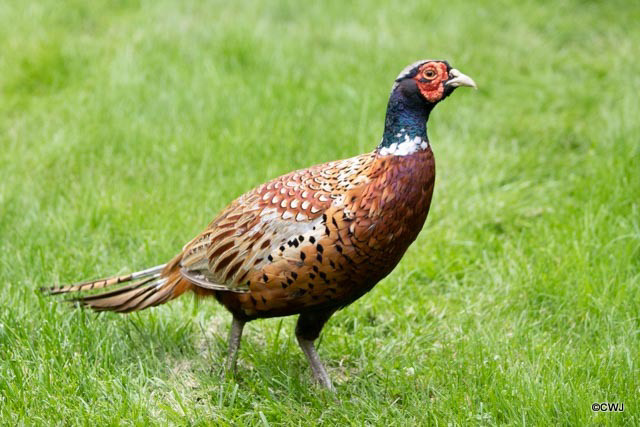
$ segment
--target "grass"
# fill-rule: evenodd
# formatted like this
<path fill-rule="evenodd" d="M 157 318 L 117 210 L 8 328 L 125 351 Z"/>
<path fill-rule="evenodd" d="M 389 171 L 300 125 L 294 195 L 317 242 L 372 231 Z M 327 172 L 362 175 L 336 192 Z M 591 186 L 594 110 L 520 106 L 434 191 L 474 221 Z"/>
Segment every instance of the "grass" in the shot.
<path fill-rule="evenodd" d="M 11 0 L 0 6 L 0 424 L 251 424 L 600 425 L 640 425 L 640 176 L 639 172 L 640 4 L 623 1 L 498 2 L 394 3 L 207 2 L 41 0 L 27 3 Z M 305 358 L 295 345 L 292 318 L 255 321 L 246 330 L 237 377 L 220 381 L 217 372 L 225 355 L 230 316 L 214 302 L 186 297 L 159 308 L 126 316 L 75 311 L 37 294 L 35 288 L 147 267 L 167 260 L 234 197 L 279 173 L 372 150 L 381 136 L 387 96 L 393 78 L 406 64 L 423 57 L 445 58 L 477 81 L 479 92 L 460 90 L 433 112 L 428 131 L 439 165 L 432 212 L 422 233 L 394 272 L 361 300 L 335 315 L 323 333 L 319 351 L 338 387 L 337 397 L 313 387 Z M 592 402 L 624 402 L 624 413 L 593 413 Z"/>

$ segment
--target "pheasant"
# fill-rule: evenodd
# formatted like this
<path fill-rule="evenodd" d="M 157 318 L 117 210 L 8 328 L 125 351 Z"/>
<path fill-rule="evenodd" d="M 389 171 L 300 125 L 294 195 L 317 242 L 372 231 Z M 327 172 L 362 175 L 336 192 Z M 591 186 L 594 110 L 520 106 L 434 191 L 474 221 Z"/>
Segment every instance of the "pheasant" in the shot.
<path fill-rule="evenodd" d="M 42 289 L 52 295 L 115 287 L 101 293 L 77 297 L 70 300 L 98 311 L 132 312 L 159 305 L 190 291 L 200 296 L 213 296 L 233 314 L 225 371 L 234 370 L 243 329 L 246 322 L 256 319 L 299 314 L 295 330 L 299 345 L 310 363 L 314 379 L 322 386 L 333 390 L 332 382 L 317 354 L 314 342 L 333 313 L 357 300 L 392 271 L 419 233 L 427 217 L 434 187 L 435 161 L 427 136 L 426 123 L 433 108 L 460 86 L 476 87 L 473 80 L 450 66 L 447 61 L 423 60 L 407 66 L 395 79 L 388 104 L 382 141 L 373 152 L 347 159 L 329 162 L 283 175 L 240 196 L 221 212 L 204 231 L 184 246 L 181 252 L 167 263 L 130 274 L 76 284 Z"/>

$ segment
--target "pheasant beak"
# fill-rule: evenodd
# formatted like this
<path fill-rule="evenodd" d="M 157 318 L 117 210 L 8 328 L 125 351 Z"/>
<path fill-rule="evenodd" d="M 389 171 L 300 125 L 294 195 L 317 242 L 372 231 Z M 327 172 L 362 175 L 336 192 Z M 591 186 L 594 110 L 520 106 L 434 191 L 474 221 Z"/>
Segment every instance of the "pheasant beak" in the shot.
<path fill-rule="evenodd" d="M 463 86 L 470 87 L 477 89 L 476 83 L 468 76 L 462 73 L 456 69 L 451 69 L 449 73 L 450 79 L 445 82 L 445 86 L 449 86 L 454 88 Z"/>

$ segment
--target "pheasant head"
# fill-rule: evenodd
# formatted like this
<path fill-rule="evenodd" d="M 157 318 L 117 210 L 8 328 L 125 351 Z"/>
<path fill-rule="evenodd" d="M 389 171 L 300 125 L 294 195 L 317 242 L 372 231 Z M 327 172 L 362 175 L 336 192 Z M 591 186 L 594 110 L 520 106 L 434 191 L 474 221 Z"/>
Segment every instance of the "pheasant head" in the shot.
<path fill-rule="evenodd" d="M 400 154 L 413 152 L 413 148 L 417 148 L 428 143 L 426 131 L 426 123 L 430 113 L 437 104 L 451 94 L 458 87 L 466 86 L 476 88 L 476 84 L 471 78 L 450 66 L 448 62 L 437 60 L 422 60 L 407 66 L 397 77 L 392 88 L 388 106 L 383 137 L 378 149 L 385 154 Z M 399 147 L 403 149 L 396 153 Z"/>

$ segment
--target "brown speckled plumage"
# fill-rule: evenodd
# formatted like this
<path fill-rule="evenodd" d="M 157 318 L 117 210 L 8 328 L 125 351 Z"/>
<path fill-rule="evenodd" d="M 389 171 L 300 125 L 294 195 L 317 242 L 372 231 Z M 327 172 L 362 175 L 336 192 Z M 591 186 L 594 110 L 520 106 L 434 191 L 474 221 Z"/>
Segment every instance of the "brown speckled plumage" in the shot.
<path fill-rule="evenodd" d="M 130 282 L 115 290 L 75 299 L 94 309 L 127 312 L 161 304 L 191 290 L 201 296 L 213 295 L 235 316 L 230 345 L 229 369 L 233 364 L 244 322 L 258 318 L 301 314 L 296 331 L 301 346 L 311 363 L 315 377 L 323 386 L 332 387 L 325 370 L 319 362 L 313 344 L 326 320 L 338 309 L 356 300 L 392 271 L 421 230 L 428 213 L 435 182 L 435 161 L 427 139 L 425 123 L 432 108 L 439 101 L 450 94 L 464 76 L 442 61 L 422 61 L 406 69 L 397 79 L 390 99 L 383 141 L 374 152 L 347 159 L 318 165 L 281 176 L 246 193 L 234 201 L 211 222 L 204 232 L 185 245 L 182 251 L 167 264 L 124 276 L 48 289 L 53 294 L 97 289 Z"/>
<path fill-rule="evenodd" d="M 221 261 L 234 257 L 214 276 L 209 276 L 217 298 L 239 318 L 269 317 L 295 314 L 308 309 L 338 308 L 355 300 L 391 271 L 420 230 L 426 216 L 433 189 L 435 170 L 432 152 L 428 150 L 404 157 L 368 155 L 322 165 L 287 175 L 255 190 L 231 205 L 223 215 L 233 216 L 233 222 L 241 222 L 246 217 L 252 218 L 245 226 L 232 228 L 242 230 L 199 249 L 192 255 L 195 263 L 183 263 L 183 275 L 189 279 L 195 270 L 205 278 L 208 271 L 216 271 Z M 282 205 L 288 205 L 273 212 L 270 187 L 287 188 L 294 183 L 301 186 L 282 195 Z M 268 231 L 251 233 L 254 227 L 262 229 L 261 219 L 266 216 L 271 223 Z M 220 284 L 246 293 L 228 293 L 220 290 Z M 310 208 L 303 209 L 300 200 L 311 200 Z M 217 247 L 226 250 L 211 261 Z M 259 205 L 263 194 L 268 195 L 269 202 Z M 203 263 L 205 271 L 189 269 Z M 185 253 L 193 252 L 192 245 L 186 245 Z M 201 236 L 194 241 L 200 246 Z M 415 167 L 418 173 L 411 173 Z"/>

